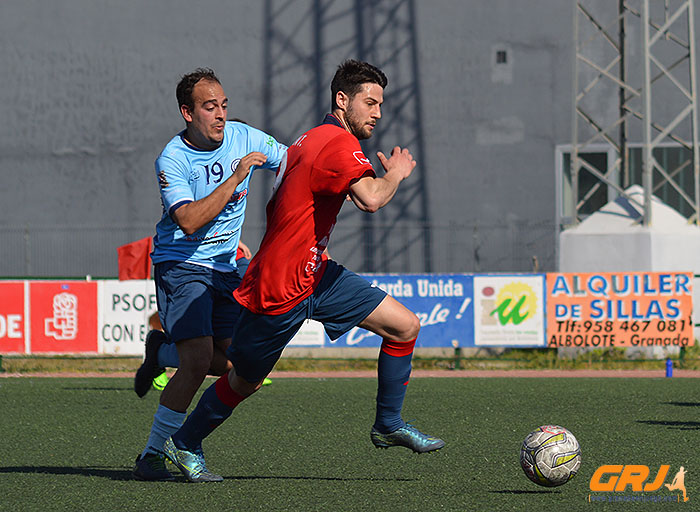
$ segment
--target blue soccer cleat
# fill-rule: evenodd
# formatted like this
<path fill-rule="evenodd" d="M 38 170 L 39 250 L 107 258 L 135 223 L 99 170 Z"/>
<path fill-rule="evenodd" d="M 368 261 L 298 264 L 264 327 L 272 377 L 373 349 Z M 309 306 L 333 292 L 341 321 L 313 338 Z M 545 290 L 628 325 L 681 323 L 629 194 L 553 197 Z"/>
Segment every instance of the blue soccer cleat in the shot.
<path fill-rule="evenodd" d="M 425 453 L 438 450 L 445 445 L 444 441 L 438 438 L 425 434 L 421 432 L 413 426 L 407 423 L 402 427 L 388 434 L 383 434 L 372 428 L 371 433 L 371 442 L 378 448 L 387 448 L 395 446 L 401 446 L 409 448 L 416 453 Z"/>
<path fill-rule="evenodd" d="M 176 465 L 189 481 L 194 482 L 219 482 L 224 480 L 222 476 L 209 472 L 206 466 L 203 454 L 180 449 L 176 447 L 171 436 L 166 441 L 164 447 L 164 452 L 166 456 L 172 463 Z"/>
<path fill-rule="evenodd" d="M 136 479 L 144 481 L 170 481 L 174 480 L 173 475 L 166 469 L 164 457 L 165 456 L 149 453 L 144 456 L 139 455 L 136 460 L 132 474 Z"/>

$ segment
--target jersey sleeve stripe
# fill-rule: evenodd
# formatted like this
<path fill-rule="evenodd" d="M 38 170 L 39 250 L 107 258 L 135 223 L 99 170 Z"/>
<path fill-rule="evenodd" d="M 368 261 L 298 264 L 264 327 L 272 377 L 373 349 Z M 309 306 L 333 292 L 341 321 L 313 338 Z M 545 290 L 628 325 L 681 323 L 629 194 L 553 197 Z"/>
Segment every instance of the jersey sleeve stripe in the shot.
<path fill-rule="evenodd" d="M 187 199 L 189 200 L 183 200 L 176 203 L 171 206 L 168 212 L 169 216 L 171 216 L 172 218 L 173 213 L 180 207 L 186 204 L 193 202 L 194 201 Z"/>

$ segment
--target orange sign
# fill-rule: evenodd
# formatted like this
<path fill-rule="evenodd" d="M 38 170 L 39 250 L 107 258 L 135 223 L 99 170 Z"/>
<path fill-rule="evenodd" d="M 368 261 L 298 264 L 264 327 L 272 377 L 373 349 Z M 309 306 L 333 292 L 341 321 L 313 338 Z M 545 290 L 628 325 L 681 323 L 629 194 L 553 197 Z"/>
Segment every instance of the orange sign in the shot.
<path fill-rule="evenodd" d="M 549 347 L 622 347 L 645 346 L 694 346 L 692 314 L 692 274 L 684 272 L 634 273 L 547 273 L 547 338 Z"/>
<path fill-rule="evenodd" d="M 53 282 L 30 282 L 31 317 L 31 353 L 66 353 L 97 352 L 97 282 L 92 282 L 51 281 Z"/>
<path fill-rule="evenodd" d="M 25 351 L 24 284 L 23 282 L 2 282 L 0 285 L 0 353 L 24 353 Z"/>

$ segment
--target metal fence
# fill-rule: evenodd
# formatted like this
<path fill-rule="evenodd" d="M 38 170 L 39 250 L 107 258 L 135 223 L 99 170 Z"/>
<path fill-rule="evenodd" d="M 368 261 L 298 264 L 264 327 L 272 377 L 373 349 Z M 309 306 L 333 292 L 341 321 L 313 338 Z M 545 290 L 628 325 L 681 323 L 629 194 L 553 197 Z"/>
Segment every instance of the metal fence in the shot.
<path fill-rule="evenodd" d="M 88 275 L 96 277 L 116 277 L 118 273 L 117 247 L 135 240 L 154 235 L 154 225 L 71 227 L 73 226 L 50 226 L 0 227 L 0 276 L 7 277 L 84 277 Z"/>
<path fill-rule="evenodd" d="M 409 273 L 438 272 L 529 272 L 534 270 L 547 271 L 555 270 L 555 227 L 553 223 L 514 222 L 458 223 L 419 225 L 415 223 L 373 224 L 359 225 L 351 223 L 339 224 L 332 235 L 329 249 L 333 258 L 357 272 L 392 272 Z M 116 247 L 153 234 L 154 226 L 150 224 L 125 226 L 50 226 L 0 227 L 0 277 L 117 277 L 118 271 Z M 255 252 L 264 231 L 264 224 L 245 224 L 243 239 Z M 425 239 L 431 240 L 426 249 Z"/>

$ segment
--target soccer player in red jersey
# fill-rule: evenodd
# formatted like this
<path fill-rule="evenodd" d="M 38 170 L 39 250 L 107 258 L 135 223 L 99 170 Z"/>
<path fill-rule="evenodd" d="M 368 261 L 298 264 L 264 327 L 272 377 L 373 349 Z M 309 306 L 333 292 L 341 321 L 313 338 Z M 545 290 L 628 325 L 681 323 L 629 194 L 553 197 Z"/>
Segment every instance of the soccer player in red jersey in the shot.
<path fill-rule="evenodd" d="M 379 178 L 360 147 L 359 140 L 370 138 L 381 115 L 386 78 L 381 70 L 365 62 L 350 60 L 340 65 L 331 83 L 332 111 L 321 125 L 306 132 L 288 149 L 286 161 L 282 162 L 267 209 L 267 229 L 260 246 L 234 296 L 243 309 L 227 354 L 234 368 L 205 391 L 197 406 L 180 429 L 166 442 L 165 453 L 191 481 L 217 481 L 222 478 L 205 470 L 201 441 L 229 416 L 238 404 L 259 389 L 264 379 L 273 368 L 284 348 L 308 317 L 321 322 L 331 339 L 335 339 L 357 325 L 383 337 L 378 362 L 378 385 L 375 422 L 370 432 L 371 441 L 377 447 L 404 446 L 416 452 L 430 452 L 444 447 L 444 441 L 423 433 L 402 419 L 401 410 L 411 370 L 411 359 L 420 324 L 416 315 L 386 293 L 327 257 L 324 253 L 341 207 L 348 196 L 359 210 L 374 213 L 393 198 L 401 182 L 410 176 L 416 164 L 408 149 L 395 147 L 388 158 L 381 151 L 377 155 L 385 173 Z"/>

